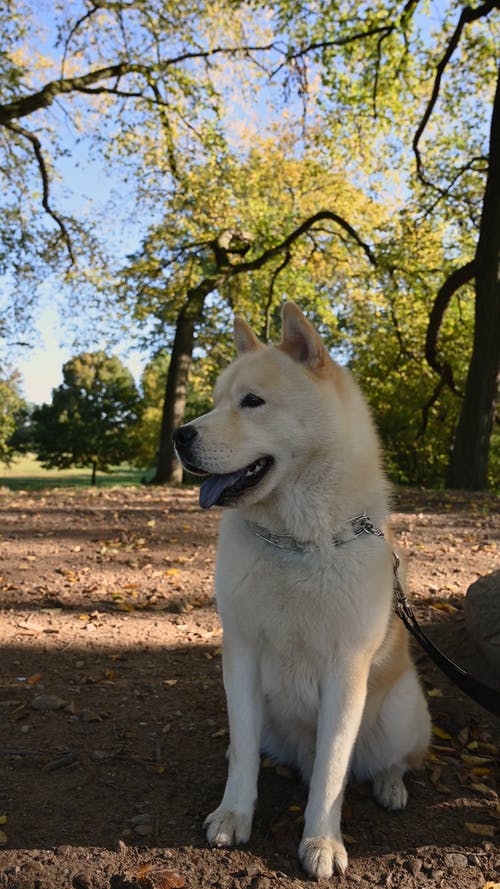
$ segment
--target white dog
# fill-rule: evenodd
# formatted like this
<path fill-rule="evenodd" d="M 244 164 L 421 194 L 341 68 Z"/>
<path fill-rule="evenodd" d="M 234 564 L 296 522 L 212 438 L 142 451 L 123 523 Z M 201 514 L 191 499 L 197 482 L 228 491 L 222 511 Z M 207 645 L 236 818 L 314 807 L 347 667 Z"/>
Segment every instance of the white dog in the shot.
<path fill-rule="evenodd" d="M 372 780 L 374 797 L 388 809 L 403 809 L 408 798 L 402 774 L 421 763 L 429 742 L 430 726 L 427 706 L 410 657 L 405 629 L 393 615 L 393 553 L 382 532 L 388 516 L 387 486 L 381 466 L 378 441 L 366 403 L 350 373 L 330 359 L 322 340 L 293 302 L 284 306 L 282 343 L 264 347 L 244 321 L 235 319 L 235 336 L 238 358 L 222 373 L 215 390 L 215 407 L 211 412 L 178 429 L 174 437 L 179 458 L 188 470 L 204 476 L 199 502 L 204 509 L 216 504 L 229 507 L 222 518 L 216 572 L 216 595 L 223 627 L 223 671 L 230 726 L 229 773 L 221 805 L 206 818 L 208 841 L 217 847 L 248 841 L 251 830 L 261 752 L 300 769 L 310 786 L 299 856 L 306 871 L 318 880 L 346 870 L 347 856 L 340 832 L 341 808 L 347 775 Z"/>

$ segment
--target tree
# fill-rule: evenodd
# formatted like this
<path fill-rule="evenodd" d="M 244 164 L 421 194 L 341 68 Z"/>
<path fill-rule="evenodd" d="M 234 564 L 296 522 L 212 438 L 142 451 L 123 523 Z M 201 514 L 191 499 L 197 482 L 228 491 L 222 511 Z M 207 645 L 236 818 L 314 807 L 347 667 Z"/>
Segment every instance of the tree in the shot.
<path fill-rule="evenodd" d="M 258 33 L 249 10 L 238 3 L 234 5 L 153 0 L 78 0 L 71 4 L 52 4 L 41 10 L 36 0 L 14 0 L 0 11 L 0 174 L 2 185 L 2 222 L 0 226 L 0 272 L 15 281 L 13 303 L 23 311 L 12 311 L 2 323 L 1 334 L 28 322 L 37 291 L 35 285 L 55 269 L 69 286 L 77 277 L 80 305 L 83 293 L 81 283 L 91 278 L 89 301 L 95 298 L 96 285 L 112 250 L 103 246 L 104 220 L 111 218 L 94 206 L 77 216 L 60 184 L 73 152 L 86 159 L 99 157 L 106 168 L 112 167 L 121 196 L 114 203 L 114 217 L 124 218 L 122 193 L 126 191 L 127 219 L 135 202 L 139 218 L 152 216 L 168 194 L 184 184 L 184 158 L 194 155 L 215 156 L 224 141 L 222 122 L 227 112 L 228 85 L 221 72 L 223 63 L 230 64 L 240 84 L 245 65 L 258 73 L 261 55 L 271 47 Z"/>
<path fill-rule="evenodd" d="M 472 489 L 482 489 L 487 487 L 491 440 L 495 421 L 500 382 L 500 106 L 500 77 L 499 73 L 492 113 L 488 171 L 483 203 L 479 233 L 473 266 L 475 285 L 475 319 L 473 348 L 464 397 L 450 464 L 448 480 L 452 487 L 462 487 Z"/>
<path fill-rule="evenodd" d="M 430 219 L 416 230 L 412 219 L 402 212 L 391 219 L 392 238 L 387 228 L 383 245 L 377 244 L 378 266 L 386 270 L 382 288 L 372 288 L 364 302 L 348 302 L 339 318 L 339 325 L 345 338 L 350 366 L 362 385 L 372 408 L 383 442 L 388 471 L 392 479 L 399 483 L 442 487 L 459 412 L 459 398 L 445 385 L 436 388 L 436 376 L 425 359 L 425 346 L 430 308 L 444 275 L 453 264 L 447 256 L 441 230 L 433 230 Z M 440 337 L 440 356 L 442 361 L 453 361 L 456 384 L 461 385 L 466 376 L 470 356 L 474 306 L 473 292 L 471 287 L 461 290 L 443 320 Z"/>
<path fill-rule="evenodd" d="M 83 468 L 92 466 L 92 484 L 96 483 L 96 470 L 107 472 L 110 467 L 133 457 L 133 437 L 131 433 L 138 416 L 139 398 L 132 375 L 117 357 L 108 357 L 102 350 L 94 353 L 82 353 L 63 365 L 63 383 L 54 390 L 51 404 L 44 404 L 34 409 L 33 416 L 35 449 L 38 457 L 46 467 L 68 468 L 74 466 Z"/>
<path fill-rule="evenodd" d="M 8 465 L 13 458 L 17 449 L 13 440 L 17 428 L 20 422 L 23 412 L 26 408 L 26 404 L 20 393 L 20 384 L 19 375 L 15 372 L 11 372 L 0 380 L 0 462 Z"/>
<path fill-rule="evenodd" d="M 498 66 L 498 0 L 486 0 L 475 5 L 449 3 L 443 7 L 441 27 L 430 29 L 417 0 L 407 0 L 403 7 L 391 0 L 375 6 L 346 0 L 313 9 L 308 16 L 300 16 L 300 3 L 286 1 L 269 4 L 292 46 L 288 60 L 296 60 L 304 85 L 313 65 L 319 67 L 332 116 L 338 107 L 356 107 L 356 119 L 343 118 L 346 127 L 351 127 L 353 151 L 361 144 L 370 126 L 376 136 L 385 165 L 397 160 L 417 201 L 415 225 L 430 215 L 446 222 L 449 257 L 455 260 L 450 274 L 438 288 L 429 320 L 426 353 L 431 366 L 440 376 L 435 391 L 436 398 L 445 386 L 463 400 L 447 478 L 454 487 L 485 488 L 488 480 L 488 462 L 496 408 L 500 362 L 500 108 Z M 444 316 L 458 290 L 471 281 L 475 287 L 475 317 L 472 354 L 464 394 L 454 385 L 452 365 L 439 354 L 439 337 Z M 390 137 L 397 121 L 397 140 Z M 413 151 L 413 171 L 407 154 Z"/>
<path fill-rule="evenodd" d="M 289 157 L 276 140 L 253 147 L 244 158 L 226 156 L 223 172 L 208 165 L 193 167 L 188 195 L 179 194 L 163 224 L 153 229 L 124 275 L 128 284 L 119 291 L 138 319 L 156 318 L 155 330 L 165 337 L 165 324 L 172 325 L 172 345 L 166 385 L 155 483 L 163 483 L 181 479 L 181 470 L 173 452 L 172 432 L 184 419 L 189 375 L 194 347 L 218 351 L 212 339 L 222 339 L 216 329 L 227 310 L 242 312 L 259 322 L 264 339 L 270 335 L 271 321 L 284 292 L 304 302 L 308 295 L 330 292 L 323 306 L 324 315 L 334 319 L 331 304 L 334 292 L 341 292 L 344 279 L 349 278 L 353 297 L 361 277 L 366 276 L 366 266 L 375 263 L 369 246 L 342 214 L 367 225 L 369 219 L 381 218 L 379 208 L 338 174 L 322 167 L 316 159 Z M 317 210 L 319 200 L 325 203 L 325 209 Z"/>
<path fill-rule="evenodd" d="M 95 235 L 93 217 L 80 227 L 65 214 L 55 189 L 57 160 L 66 148 L 60 137 L 60 106 L 82 138 L 109 162 L 119 157 L 123 176 L 135 185 L 131 197 L 143 218 L 168 216 L 181 199 L 206 213 L 193 179 L 193 168 L 206 165 L 216 182 L 232 175 L 227 159 L 235 152 L 240 162 L 248 155 L 250 128 L 242 140 L 234 119 L 251 108 L 260 118 L 260 128 L 272 133 L 277 120 L 288 121 L 295 140 L 288 157 L 318 157 L 325 168 L 342 169 L 345 177 L 397 214 L 404 208 L 416 229 L 432 218 L 434 231 L 441 231 L 446 259 L 444 277 L 436 286 L 429 322 L 426 355 L 438 377 L 432 393 L 422 391 L 424 415 L 450 396 L 464 401 L 449 474 L 453 484 L 484 486 L 493 423 L 498 370 L 498 273 L 498 193 L 495 83 L 498 75 L 496 40 L 498 0 L 484 0 L 475 6 L 445 1 L 436 26 L 418 0 L 385 0 L 378 4 L 340 0 L 306 7 L 297 0 L 271 0 L 267 3 L 180 4 L 162 0 L 105 0 L 59 7 L 58 42 L 42 57 L 27 37 L 32 0 L 16 0 L 0 17 L 1 86 L 0 129 L 3 133 L 1 174 L 6 180 L 3 221 L 5 263 L 18 280 L 38 274 L 31 261 L 60 265 L 63 254 L 71 261 L 74 241 Z M 165 427 L 179 420 L 189 353 L 198 335 L 208 329 L 204 316 L 213 301 L 240 306 L 234 295 L 236 280 L 260 309 L 262 328 L 269 329 L 279 294 L 287 285 L 287 237 L 315 213 L 285 215 L 278 233 L 269 199 L 270 232 L 260 241 L 254 237 L 243 256 L 238 236 L 247 234 L 252 210 L 234 226 L 214 217 L 197 246 L 181 236 L 177 264 L 171 250 L 163 308 L 157 298 L 156 318 L 171 326 L 179 319 L 179 336 L 170 367 L 171 391 L 177 390 L 176 410 Z M 462 360 L 446 353 L 446 314 L 453 315 L 470 281 L 475 285 L 475 336 L 467 385 Z M 391 233 L 388 221 L 367 233 L 354 217 L 316 195 L 316 207 L 332 210 L 382 256 Z M 87 275 L 93 279 L 88 299 L 96 299 L 104 258 L 95 259 L 101 240 L 94 238 Z M 325 294 L 316 283 L 306 294 L 325 315 Z M 380 265 L 379 284 L 391 288 L 391 270 Z M 244 265 L 266 255 L 269 259 L 258 268 Z M 234 208 L 223 200 L 226 217 L 234 220 Z M 294 243 L 294 256 L 298 243 L 311 243 L 305 232 Z M 38 181 L 40 198 L 35 196 L 30 170 Z M 224 269 L 224 250 L 231 269 Z M 267 254 L 282 242 L 283 250 Z M 177 272 L 185 260 L 185 276 Z"/>

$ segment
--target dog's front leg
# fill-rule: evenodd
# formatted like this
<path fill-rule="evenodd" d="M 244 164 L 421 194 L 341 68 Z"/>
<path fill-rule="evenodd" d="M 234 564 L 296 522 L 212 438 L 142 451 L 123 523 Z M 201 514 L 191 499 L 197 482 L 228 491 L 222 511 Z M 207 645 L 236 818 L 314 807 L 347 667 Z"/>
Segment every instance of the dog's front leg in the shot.
<path fill-rule="evenodd" d="M 347 867 L 347 855 L 340 832 L 341 810 L 344 790 L 350 758 L 359 728 L 366 696 L 368 669 L 359 668 L 355 671 L 346 672 L 346 665 L 338 665 L 335 676 L 325 678 L 321 683 L 316 748 L 308 801 L 305 812 L 305 824 L 303 837 L 299 849 L 299 856 L 306 872 L 317 879 L 329 879 L 334 872 L 344 873 Z"/>
<path fill-rule="evenodd" d="M 249 841 L 257 793 L 257 783 L 260 760 L 260 750 L 263 706 L 255 654 L 241 639 L 223 643 L 223 671 L 230 730 L 229 766 L 225 791 L 220 806 L 205 819 L 208 841 L 214 846 L 223 846 Z"/>

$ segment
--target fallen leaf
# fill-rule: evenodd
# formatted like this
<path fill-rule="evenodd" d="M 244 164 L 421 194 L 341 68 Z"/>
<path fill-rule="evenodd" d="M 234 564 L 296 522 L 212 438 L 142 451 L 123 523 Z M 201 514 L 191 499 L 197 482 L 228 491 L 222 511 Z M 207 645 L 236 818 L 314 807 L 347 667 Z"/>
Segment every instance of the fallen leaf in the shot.
<path fill-rule="evenodd" d="M 435 766 L 432 770 L 430 774 L 430 780 L 433 785 L 437 785 L 442 777 L 442 770 L 441 766 Z"/>
<path fill-rule="evenodd" d="M 0 845 L 4 845 L 8 842 L 8 838 L 6 833 L 4 831 L 0 830 Z"/>
<path fill-rule="evenodd" d="M 101 722 L 101 717 L 97 713 L 89 708 L 84 708 L 81 712 L 80 717 L 83 722 Z"/>
<path fill-rule="evenodd" d="M 37 673 L 32 675 L 28 677 L 27 676 L 26 683 L 29 685 L 34 685 L 41 681 L 43 678 L 43 674 Z"/>
<path fill-rule="evenodd" d="M 158 875 L 159 879 L 158 885 L 160 889 L 184 889 L 186 882 L 185 878 L 177 872 L 172 870 L 167 870 Z"/>
<path fill-rule="evenodd" d="M 496 745 L 483 741 L 480 742 L 480 747 L 486 754 L 490 754 L 493 756 L 497 756 L 500 752 L 500 748 Z"/>
<path fill-rule="evenodd" d="M 478 792 L 484 794 L 490 794 L 493 792 L 492 788 L 485 784 L 481 782 L 477 783 L 474 783 L 470 786 Z"/>
<path fill-rule="evenodd" d="M 445 602 L 440 603 L 431 603 L 431 607 L 438 610 L 444 611 L 447 613 L 454 613 L 458 612 L 458 609 L 450 604 Z"/>
<path fill-rule="evenodd" d="M 465 822 L 465 826 L 468 831 L 476 835 L 490 838 L 495 836 L 496 830 L 495 825 L 490 824 Z"/>
<path fill-rule="evenodd" d="M 5 825 L 7 822 L 7 815 L 3 814 L 1 815 L 0 816 L 0 825 Z"/>
<path fill-rule="evenodd" d="M 442 729 L 438 726 L 432 725 L 432 733 L 437 737 L 444 740 L 452 740 L 452 736 L 446 731 Z"/>
<path fill-rule="evenodd" d="M 428 762 L 439 764 L 443 765 L 443 760 L 441 759 L 435 754 L 430 751 L 428 751 L 425 758 Z"/>
<path fill-rule="evenodd" d="M 350 835 L 343 831 L 342 833 L 342 837 L 345 843 L 349 845 L 357 844 L 357 840 Z"/>
<path fill-rule="evenodd" d="M 491 758 L 487 757 L 483 757 L 469 754 L 461 754 L 461 758 L 463 762 L 467 765 L 476 767 L 485 765 L 491 762 Z"/>

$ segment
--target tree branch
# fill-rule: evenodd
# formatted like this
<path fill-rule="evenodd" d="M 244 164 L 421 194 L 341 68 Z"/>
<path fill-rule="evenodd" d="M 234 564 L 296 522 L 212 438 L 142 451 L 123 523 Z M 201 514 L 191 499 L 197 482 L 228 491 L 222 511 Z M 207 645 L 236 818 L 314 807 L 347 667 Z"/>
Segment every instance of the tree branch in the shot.
<path fill-rule="evenodd" d="M 160 72 L 184 62 L 199 59 L 208 59 L 218 55 L 229 55 L 247 54 L 252 52 L 269 51 L 278 47 L 275 43 L 263 45 L 234 47 L 218 47 L 208 50 L 187 51 L 176 56 L 168 58 L 158 65 L 148 65 L 127 61 L 116 63 L 72 77 L 64 77 L 48 82 L 42 89 L 5 104 L 0 104 L 0 124 L 5 124 L 50 106 L 57 96 L 74 92 L 85 92 L 93 85 L 112 78 L 119 79 L 129 74 L 141 74 L 150 85 L 152 74 Z"/>
<path fill-rule="evenodd" d="M 42 182 L 42 205 L 46 213 L 54 220 L 60 231 L 60 236 L 65 243 L 70 259 L 71 266 L 77 265 L 72 248 L 71 238 L 62 217 L 53 209 L 50 203 L 50 183 L 48 171 L 42 151 L 41 143 L 38 137 L 18 124 L 13 122 L 5 124 L 6 128 L 27 140 L 32 146 L 38 166 Z"/>
<path fill-rule="evenodd" d="M 474 278 L 476 273 L 476 261 L 472 260 L 450 274 L 439 289 L 429 317 L 425 347 L 425 357 L 430 367 L 440 376 L 444 383 L 457 395 L 462 395 L 457 389 L 454 380 L 452 366 L 446 361 L 441 361 L 438 356 L 437 342 L 443 319 L 452 297 L 459 289 Z"/>
<path fill-rule="evenodd" d="M 275 76 L 285 65 L 300 58 L 308 53 L 333 47 L 342 47 L 372 37 L 378 37 L 377 46 L 379 52 L 382 43 L 385 39 L 397 30 L 399 26 L 404 25 L 411 16 L 419 0 L 407 0 L 397 22 L 391 22 L 387 24 L 375 26 L 330 40 L 321 41 L 315 42 L 296 50 L 289 49 L 286 55 L 286 60 L 272 72 L 271 77 Z M 278 49 L 277 45 L 272 48 Z"/>
<path fill-rule="evenodd" d="M 463 30 L 466 25 L 488 15 L 494 8 L 500 8 L 500 0 L 488 0 L 475 9 L 469 6 L 463 8 L 454 31 L 448 43 L 445 53 L 436 67 L 436 72 L 432 92 L 423 116 L 412 141 L 412 146 L 416 161 L 417 174 L 422 183 L 426 185 L 431 185 L 423 173 L 423 167 L 419 143 L 424 132 L 438 100 L 442 79 L 447 66 L 460 41 Z"/>
<path fill-rule="evenodd" d="M 263 337 L 265 342 L 268 342 L 270 337 L 270 312 L 274 297 L 274 289 L 277 278 L 283 269 L 287 266 L 291 259 L 291 250 L 288 248 L 282 261 L 274 270 L 272 274 L 266 303 L 264 313 Z"/>
<path fill-rule="evenodd" d="M 428 424 L 430 411 L 431 409 L 437 401 L 441 392 L 445 385 L 445 379 L 440 378 L 435 387 L 430 397 L 421 409 L 422 417 L 421 424 L 415 436 L 416 440 L 422 439 L 426 432 Z"/>
<path fill-rule="evenodd" d="M 327 219 L 333 221 L 346 231 L 364 252 L 371 264 L 376 267 L 377 260 L 372 250 L 361 238 L 353 227 L 345 220 L 337 214 L 325 209 L 308 218 L 292 232 L 281 242 L 273 247 L 266 250 L 259 256 L 252 260 L 230 265 L 231 273 L 236 274 L 258 270 L 270 260 L 284 252 L 291 247 L 294 242 L 310 229 L 318 222 Z"/>

